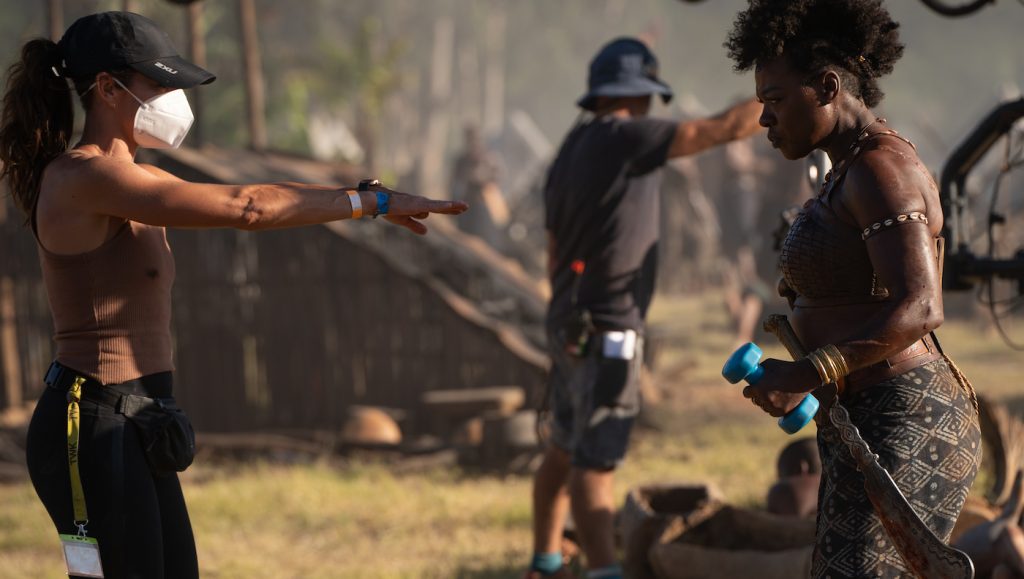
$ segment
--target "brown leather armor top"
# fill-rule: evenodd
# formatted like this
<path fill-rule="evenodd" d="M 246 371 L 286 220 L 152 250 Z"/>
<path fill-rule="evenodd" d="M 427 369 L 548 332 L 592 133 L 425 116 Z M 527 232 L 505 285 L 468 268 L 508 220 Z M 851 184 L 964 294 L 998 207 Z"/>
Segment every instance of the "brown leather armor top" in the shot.
<path fill-rule="evenodd" d="M 815 301 L 830 302 L 836 304 L 870 303 L 887 297 L 888 293 L 885 289 L 876 287 L 876 277 L 859 228 L 841 221 L 829 205 L 826 196 L 820 196 L 808 201 L 794 221 L 782 245 L 780 259 L 780 266 L 786 282 L 800 297 Z"/>
<path fill-rule="evenodd" d="M 792 224 L 781 246 L 780 265 L 786 284 L 797 294 L 793 307 L 824 307 L 879 302 L 889 297 L 889 290 L 879 286 L 865 241 L 876 232 L 907 223 L 928 224 L 927 218 L 920 212 L 893 215 L 863 229 L 841 220 L 830 204 L 831 194 L 843 179 L 850 162 L 864 150 L 863 143 L 869 139 L 890 136 L 914 145 L 890 129 L 869 135 L 862 132 L 851 147 L 852 153 L 848 163 L 841 162 L 827 175 L 820 194 L 806 203 Z M 853 372 L 840 380 L 839 390 L 842 397 L 944 356 L 931 332 L 888 358 Z M 941 276 L 943 239 L 936 237 L 936 258 Z M 902 156 L 899 150 L 878 146 Z"/>
<path fill-rule="evenodd" d="M 850 165 L 865 149 L 864 144 L 869 140 L 890 136 L 915 147 L 894 131 L 888 129 L 872 134 L 862 132 L 851 146 L 852 154 L 848 160 L 841 161 L 827 174 L 820 193 L 806 203 L 791 226 L 781 248 L 780 267 L 787 284 L 798 296 L 797 306 L 810 307 L 871 303 L 888 298 L 888 290 L 877 285 L 877 279 L 864 242 L 863 232 L 859 227 L 842 221 L 830 205 L 832 193 L 843 180 Z M 901 155 L 899 151 L 884 146 L 880 147 Z"/>

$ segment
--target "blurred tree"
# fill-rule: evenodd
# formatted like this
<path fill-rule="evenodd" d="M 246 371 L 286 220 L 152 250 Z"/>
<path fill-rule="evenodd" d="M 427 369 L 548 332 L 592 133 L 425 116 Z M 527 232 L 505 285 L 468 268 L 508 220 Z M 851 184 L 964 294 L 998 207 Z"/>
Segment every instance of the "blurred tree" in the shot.
<path fill-rule="evenodd" d="M 62 0 L 46 0 L 49 37 L 56 42 L 61 38 L 64 30 L 64 12 Z"/>
<path fill-rule="evenodd" d="M 746 0 L 718 0 L 696 4 L 658 0 L 520 0 L 345 0 L 253 0 L 263 51 L 268 146 L 308 153 L 308 124 L 312 109 L 327 107 L 354 127 L 373 165 L 409 175 L 424 152 L 435 21 L 450 16 L 454 24 L 453 97 L 444 105 L 452 110 L 444 124 L 444 159 L 454 159 L 458 133 L 466 121 L 481 121 L 487 137 L 501 128 L 502 118 L 520 109 L 530 116 L 551 141 L 559 141 L 575 117 L 574 99 L 584 90 L 589 59 L 601 44 L 618 35 L 655 34 L 663 75 L 682 97 L 686 92 L 712 107 L 753 90 L 751 78 L 733 74 L 721 44 L 736 13 Z M 884 85 L 888 95 L 881 113 L 900 119 L 902 132 L 919 143 L 929 165 L 936 166 L 948 149 L 1001 94 L 1003 83 L 1024 84 L 1024 62 L 1019 57 L 1018 31 L 1024 26 L 1024 11 L 1017 2 L 1000 2 L 962 21 L 937 16 L 919 2 L 890 4 L 908 48 L 904 59 Z M 204 114 L 200 130 L 213 145 L 240 146 L 246 144 L 244 87 L 235 3 L 227 0 L 201 1 L 205 13 L 208 67 L 220 80 L 202 89 Z M 63 6 L 65 26 L 88 12 L 123 9 L 127 0 L 0 0 L 0 60 L 9 65 L 26 39 L 51 33 L 47 13 L 52 2 Z M 132 9 L 158 21 L 184 51 L 188 44 L 183 8 L 167 0 L 130 0 Z M 953 85 L 969 88 L 970 99 L 949 87 Z M 927 136 L 915 124 L 928 122 Z"/>
<path fill-rule="evenodd" d="M 262 49 L 258 34 L 256 8 L 254 0 L 238 0 L 238 11 L 245 83 L 247 122 L 250 149 L 261 151 L 267 147 L 267 141 L 265 111 L 265 89 L 261 55 Z"/>

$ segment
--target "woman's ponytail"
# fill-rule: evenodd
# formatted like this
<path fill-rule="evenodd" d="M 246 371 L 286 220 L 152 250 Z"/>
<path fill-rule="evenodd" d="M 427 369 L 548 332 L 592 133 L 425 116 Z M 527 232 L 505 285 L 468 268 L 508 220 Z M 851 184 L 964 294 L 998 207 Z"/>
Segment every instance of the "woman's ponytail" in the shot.
<path fill-rule="evenodd" d="M 60 75 L 61 62 L 59 46 L 50 40 L 41 38 L 27 42 L 22 49 L 20 61 L 10 66 L 0 119 L 0 178 L 6 178 L 15 202 L 26 214 L 26 221 L 30 220 L 38 198 L 42 173 L 46 166 L 68 148 L 72 133 L 74 112 L 70 87 L 64 77 Z"/>

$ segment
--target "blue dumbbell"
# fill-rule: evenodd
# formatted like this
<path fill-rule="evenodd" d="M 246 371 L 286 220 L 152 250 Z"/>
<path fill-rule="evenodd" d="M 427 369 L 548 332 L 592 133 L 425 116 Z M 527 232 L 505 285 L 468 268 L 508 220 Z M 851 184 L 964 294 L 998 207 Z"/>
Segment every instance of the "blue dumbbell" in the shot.
<path fill-rule="evenodd" d="M 764 371 L 759 362 L 764 352 L 754 343 L 747 343 L 734 352 L 729 358 L 723 367 L 722 374 L 729 382 L 735 384 L 743 380 L 752 385 L 760 379 Z M 819 402 L 813 395 L 808 394 L 799 405 L 778 420 L 779 427 L 789 434 L 793 434 L 799 431 L 813 419 L 819 407 Z"/>

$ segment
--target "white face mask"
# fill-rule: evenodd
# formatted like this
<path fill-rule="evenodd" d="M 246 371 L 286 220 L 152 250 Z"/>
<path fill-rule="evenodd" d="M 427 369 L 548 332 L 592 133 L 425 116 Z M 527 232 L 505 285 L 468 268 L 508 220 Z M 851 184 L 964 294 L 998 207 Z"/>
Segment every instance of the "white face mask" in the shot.
<path fill-rule="evenodd" d="M 131 92 L 118 80 L 114 79 L 117 83 L 140 103 L 134 122 L 134 136 L 137 144 L 142 147 L 155 149 L 166 148 L 178 148 L 186 136 L 194 120 L 193 114 L 184 91 L 180 88 L 156 96 L 144 102 Z"/>

